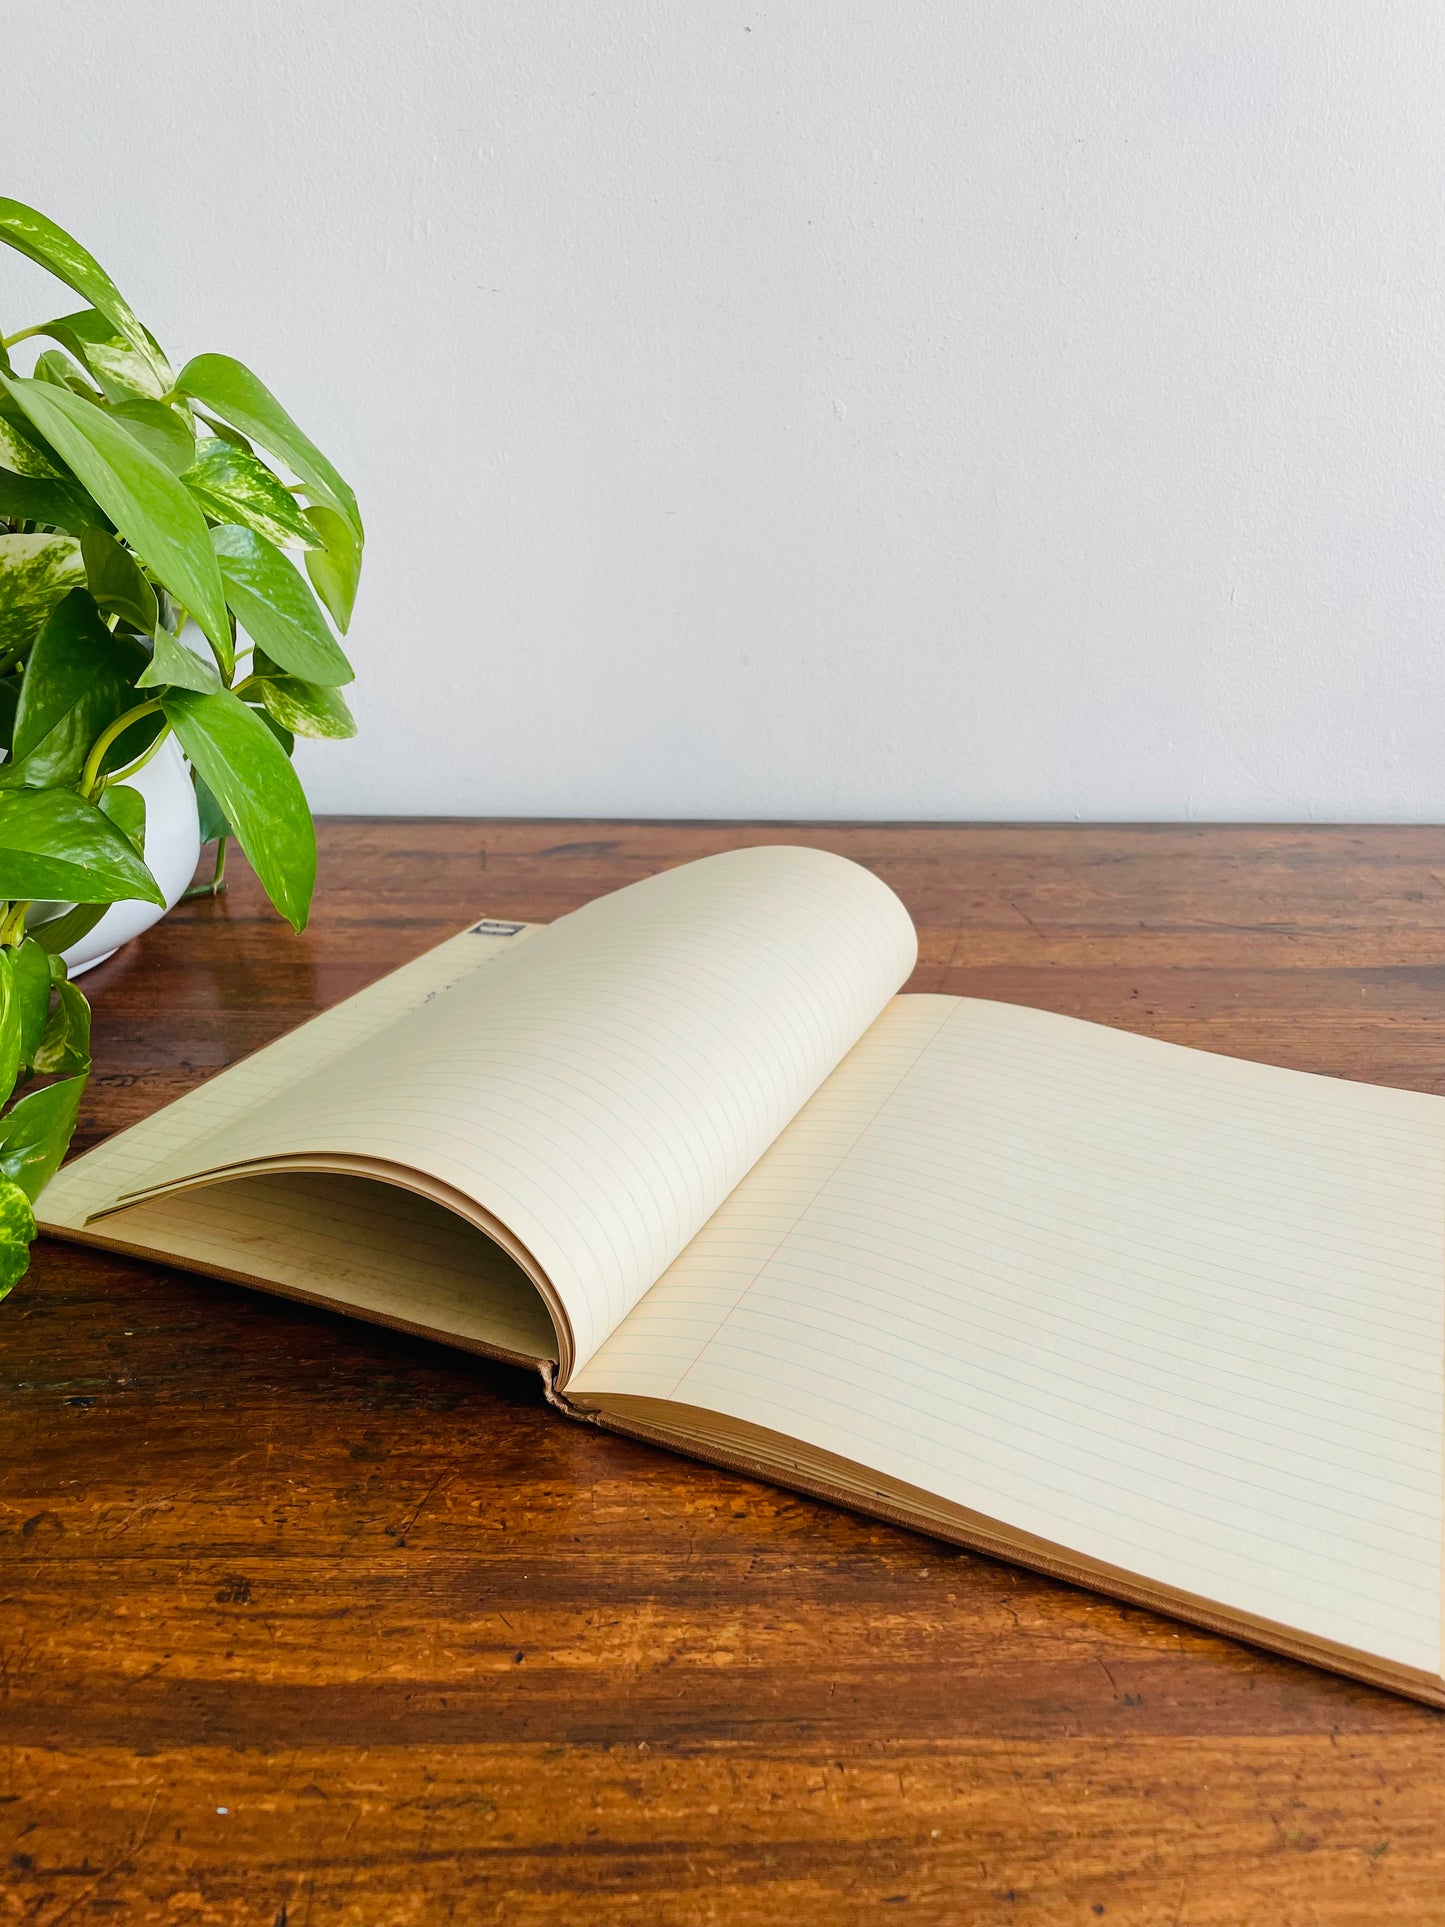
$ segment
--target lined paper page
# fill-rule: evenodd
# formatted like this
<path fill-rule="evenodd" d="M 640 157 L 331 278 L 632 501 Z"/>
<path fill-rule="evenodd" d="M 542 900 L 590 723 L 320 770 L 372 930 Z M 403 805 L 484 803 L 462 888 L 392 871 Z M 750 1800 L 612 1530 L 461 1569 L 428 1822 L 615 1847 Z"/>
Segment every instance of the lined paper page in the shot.
<path fill-rule="evenodd" d="M 557 1344 L 551 1321 L 535 1287 L 518 1266 L 490 1239 L 441 1205 L 394 1186 L 363 1178 L 323 1173 L 266 1173 L 154 1199 L 109 1217 L 99 1227 L 106 1237 L 204 1269 L 243 1273 L 245 1278 L 335 1302 L 347 1309 L 533 1358 L 556 1360 Z"/>
<path fill-rule="evenodd" d="M 90 1216 L 121 1194 L 138 1189 L 146 1173 L 183 1158 L 187 1146 L 225 1131 L 236 1119 L 320 1070 L 326 1063 L 367 1044 L 400 1017 L 431 1002 L 458 982 L 523 943 L 542 926 L 483 920 L 394 971 L 85 1154 L 69 1162 L 44 1190 L 37 1209 L 42 1228 L 82 1228 Z"/>
<path fill-rule="evenodd" d="M 319 1069 L 133 1177 L 133 1189 L 146 1192 L 224 1166 L 285 1155 L 361 1156 L 401 1165 L 452 1187 L 494 1215 L 536 1258 L 565 1307 L 579 1360 L 587 1357 L 680 1250 L 880 1012 L 914 965 L 917 939 L 898 898 L 866 870 L 828 852 L 783 846 L 730 852 L 671 870 L 590 904 Z"/>
<path fill-rule="evenodd" d="M 1095 1559 L 1200 1596 L 1433 1673 L 1440 1669 L 1442 1376 L 1445 1372 L 1445 1100 L 1267 1069 L 1012 1006 L 913 995 L 899 998 L 572 1385 L 579 1401 L 616 1394 L 677 1400 L 780 1432 Z"/>

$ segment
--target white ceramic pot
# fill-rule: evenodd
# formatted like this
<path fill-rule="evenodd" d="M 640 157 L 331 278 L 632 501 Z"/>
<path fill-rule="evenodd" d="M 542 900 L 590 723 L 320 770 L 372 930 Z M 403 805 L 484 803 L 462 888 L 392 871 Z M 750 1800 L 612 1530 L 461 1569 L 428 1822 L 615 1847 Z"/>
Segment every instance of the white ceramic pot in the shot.
<path fill-rule="evenodd" d="M 166 899 L 164 908 L 141 900 L 112 903 L 91 931 L 62 953 L 71 977 L 75 977 L 111 956 L 116 948 L 147 929 L 177 902 L 194 877 L 200 850 L 199 823 L 194 788 L 185 758 L 172 735 L 143 769 L 127 780 L 144 798 L 146 804 L 145 859 Z M 59 913 L 70 906 L 36 906 L 37 911 Z"/>

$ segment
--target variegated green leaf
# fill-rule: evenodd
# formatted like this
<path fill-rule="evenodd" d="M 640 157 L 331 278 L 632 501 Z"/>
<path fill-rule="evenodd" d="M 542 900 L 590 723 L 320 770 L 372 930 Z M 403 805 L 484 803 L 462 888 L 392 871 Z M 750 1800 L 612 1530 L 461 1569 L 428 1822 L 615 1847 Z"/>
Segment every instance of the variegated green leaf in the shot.
<path fill-rule="evenodd" d="M 209 532 L 224 583 L 226 601 L 250 639 L 288 672 L 313 681 L 336 685 L 354 680 L 354 671 L 327 626 L 316 599 L 300 572 L 280 550 L 252 529 L 225 524 Z"/>
<path fill-rule="evenodd" d="M 264 384 L 245 366 L 229 356 L 204 354 L 188 362 L 175 382 L 178 390 L 284 461 L 308 490 L 341 514 L 361 541 L 363 530 L 354 492 L 319 448 L 308 438 Z"/>
<path fill-rule="evenodd" d="M 362 557 L 361 543 L 345 520 L 325 505 L 314 504 L 305 509 L 305 515 L 324 545 L 320 550 L 308 550 L 303 560 L 313 585 L 336 625 L 343 634 L 347 632 L 358 586 Z"/>
<path fill-rule="evenodd" d="M 292 734 L 315 738 L 344 739 L 357 735 L 356 723 L 339 690 L 293 677 L 279 675 L 263 680 L 258 686 L 261 699 L 270 715 Z M 257 686 L 245 693 L 250 697 Z"/>
<path fill-rule="evenodd" d="M 31 1244 L 36 1236 L 36 1224 L 30 1199 L 19 1185 L 8 1179 L 0 1180 L 0 1298 L 5 1297 L 27 1270 Z"/>
<path fill-rule="evenodd" d="M 248 453 L 255 453 L 249 440 L 228 423 L 218 418 L 214 418 L 203 413 L 198 409 L 193 409 L 193 415 L 213 435 Z"/>
<path fill-rule="evenodd" d="M 41 212 L 13 199 L 0 197 L 0 239 L 56 276 L 104 314 L 141 359 L 149 364 L 162 394 L 172 387 L 172 374 L 162 354 L 99 262 L 77 241 Z"/>
<path fill-rule="evenodd" d="M 0 1121 L 0 1174 L 15 1184 L 33 1202 L 60 1165 L 73 1134 L 79 1103 L 87 1078 L 82 1074 L 51 1084 L 20 1099 Z"/>
<path fill-rule="evenodd" d="M 70 536 L 47 534 L 0 535 L 0 652 L 6 653 L 33 640 L 43 629 L 53 609 L 71 589 L 85 582 L 85 573 L 79 542 Z"/>
<path fill-rule="evenodd" d="M 321 551 L 325 539 L 277 477 L 256 456 L 218 436 L 199 443 L 194 463 L 181 475 L 205 513 L 217 523 L 247 526 L 280 547 L 295 546 Z"/>
<path fill-rule="evenodd" d="M 164 906 L 163 893 L 127 838 L 93 805 L 68 789 L 21 790 L 0 798 L 0 897 L 90 904 L 139 899 Z"/>
<path fill-rule="evenodd" d="M 63 980 L 56 985 L 57 1001 L 34 1055 L 34 1069 L 42 1075 L 53 1076 L 88 1072 L 91 1063 L 90 1046 L 90 1010 L 85 998 L 73 984 Z"/>
<path fill-rule="evenodd" d="M 61 453 L 134 550 L 193 614 L 229 671 L 234 659 L 224 592 L 204 517 L 176 476 L 137 442 L 107 409 L 94 407 L 60 388 L 0 375 L 0 388 Z"/>
<path fill-rule="evenodd" d="M 283 750 L 261 716 L 227 689 L 205 696 L 172 689 L 164 698 L 165 714 L 193 766 L 208 785 L 238 837 L 246 855 L 273 904 L 298 931 L 305 926 L 315 879 L 316 843 L 314 827 L 301 785 Z"/>
<path fill-rule="evenodd" d="M 20 476 L 52 480 L 68 478 L 65 470 L 33 425 L 6 393 L 0 393 L 0 467 Z"/>
<path fill-rule="evenodd" d="M 87 308 L 45 323 L 39 331 L 58 342 L 81 362 L 111 402 L 137 398 L 160 400 L 167 390 L 156 374 L 156 363 L 151 355 L 142 356 L 96 308 Z M 155 358 L 161 353 L 147 333 Z"/>

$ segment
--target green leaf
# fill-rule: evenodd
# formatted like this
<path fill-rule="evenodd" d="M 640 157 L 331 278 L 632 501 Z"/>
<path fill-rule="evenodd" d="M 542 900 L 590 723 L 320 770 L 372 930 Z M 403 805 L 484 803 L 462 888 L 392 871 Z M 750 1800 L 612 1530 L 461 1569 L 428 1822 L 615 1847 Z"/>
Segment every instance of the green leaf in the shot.
<path fill-rule="evenodd" d="M 46 1029 L 50 1011 L 52 979 L 49 956 L 33 935 L 27 935 L 24 941 L 11 955 L 19 1018 L 21 1064 L 27 1068 L 33 1064 L 35 1051 Z M 96 908 L 96 921 L 104 913 L 106 905 Z M 93 906 L 85 906 L 85 914 L 89 915 Z"/>
<path fill-rule="evenodd" d="M 354 492 L 259 379 L 239 362 L 225 355 L 205 354 L 188 362 L 175 383 L 179 391 L 213 411 L 249 438 L 282 459 L 309 490 L 343 517 L 360 543 L 363 530 Z"/>
<path fill-rule="evenodd" d="M 310 681 L 332 685 L 352 681 L 354 674 L 303 577 L 281 551 L 253 529 L 225 524 L 209 532 L 224 583 L 227 602 L 254 643 L 283 668 Z"/>
<path fill-rule="evenodd" d="M 19 680 L 12 675 L 0 680 L 0 749 L 8 756 L 12 750 L 14 723 L 20 685 Z"/>
<path fill-rule="evenodd" d="M 106 912 L 108 905 L 104 903 L 92 904 L 78 904 L 60 916 L 31 926 L 31 935 L 37 944 L 52 960 L 63 968 L 59 953 L 79 941 L 97 925 Z"/>
<path fill-rule="evenodd" d="M 34 1069 L 42 1075 L 68 1075 L 87 1072 L 90 1067 L 90 1009 L 83 995 L 68 980 L 57 984 L 57 1002 L 34 1056 Z"/>
<path fill-rule="evenodd" d="M 297 929 L 304 927 L 314 886 L 316 851 L 314 827 L 301 785 L 288 759 L 260 717 L 229 690 L 207 695 L 170 691 L 163 699 L 165 712 L 188 758 L 215 796 L 274 906 Z"/>
<path fill-rule="evenodd" d="M 0 949 L 0 1103 L 9 1097 L 19 1074 L 22 1060 L 22 1038 L 20 1006 L 11 951 Z M 47 1005 L 49 1000 L 48 975 L 47 970 Z"/>
<path fill-rule="evenodd" d="M 98 808 L 68 789 L 20 790 L 0 796 L 0 897 L 16 900 L 56 900 L 75 903 L 105 903 L 136 898 L 164 906 L 163 893 L 129 842 Z"/>
<path fill-rule="evenodd" d="M 74 1130 L 80 1099 L 87 1081 L 83 1074 L 47 1086 L 20 1099 L 0 1122 L 0 1175 L 15 1183 L 33 1203 L 60 1165 Z"/>
<path fill-rule="evenodd" d="M 215 521 L 248 527 L 278 546 L 294 544 L 321 551 L 324 539 L 276 476 L 254 455 L 218 437 L 199 443 L 194 464 L 181 476 L 206 514 Z"/>
<path fill-rule="evenodd" d="M 132 548 L 196 618 L 229 673 L 234 657 L 223 589 L 202 513 L 187 489 L 105 409 L 96 408 L 65 391 L 0 375 L 0 384 L 65 459 Z"/>
<path fill-rule="evenodd" d="M 353 717 L 338 689 L 291 677 L 278 676 L 268 678 L 256 685 L 265 708 L 273 719 L 293 734 L 316 738 L 343 739 L 355 736 L 358 731 Z"/>
<path fill-rule="evenodd" d="M 149 357 L 142 356 L 98 309 L 91 307 L 44 323 L 40 331 L 67 348 L 82 364 L 112 403 L 136 398 L 160 400 L 170 385 L 160 381 Z M 147 340 L 155 345 L 147 330 Z"/>
<path fill-rule="evenodd" d="M 20 1186 L 6 1180 L 0 1183 L 0 1298 L 4 1298 L 28 1269 L 30 1246 L 38 1232 L 30 1200 Z"/>
<path fill-rule="evenodd" d="M 197 654 L 163 628 L 157 628 L 154 635 L 154 652 L 151 662 L 137 679 L 136 687 L 142 689 L 176 686 L 201 693 L 210 693 L 222 687 L 214 665 Z"/>
<path fill-rule="evenodd" d="M 146 660 L 142 645 L 110 632 L 100 618 L 93 600 L 86 590 L 72 590 L 56 608 L 33 647 L 23 676 L 13 732 L 12 761 L 0 767 L 0 787 L 37 789 L 74 784 L 81 775 L 89 750 L 101 732 L 134 705 L 133 679 Z"/>
<path fill-rule="evenodd" d="M 49 480 L 70 480 L 53 451 L 49 450 L 24 413 L 5 391 L 0 390 L 0 468 L 21 476 Z"/>
<path fill-rule="evenodd" d="M 175 409 L 155 400 L 129 400 L 116 405 L 109 410 L 112 419 L 121 422 L 130 434 L 175 476 L 180 477 L 194 460 L 196 444 L 191 430 Z"/>
<path fill-rule="evenodd" d="M 198 812 L 200 839 L 203 845 L 213 842 L 224 836 L 233 834 L 231 826 L 214 794 L 199 773 L 193 771 L 193 776 Z"/>
<path fill-rule="evenodd" d="M 100 264 L 75 239 L 38 211 L 12 199 L 0 198 L 0 239 L 66 283 L 106 317 L 153 374 L 162 394 L 172 386 L 171 371 L 160 351 Z"/>
<path fill-rule="evenodd" d="M 80 545 L 88 588 L 100 611 L 116 615 L 148 636 L 154 632 L 160 619 L 155 591 L 132 556 L 108 533 L 99 529 L 87 529 L 81 534 Z"/>
<path fill-rule="evenodd" d="M 196 409 L 196 418 L 217 437 L 226 441 L 235 447 L 247 453 L 254 453 L 251 443 L 235 429 L 225 422 L 205 415 Z"/>
<path fill-rule="evenodd" d="M 83 370 L 59 350 L 47 350 L 37 357 L 32 372 L 35 379 L 66 389 L 96 404 L 103 398 L 85 377 Z"/>
<path fill-rule="evenodd" d="M 294 757 L 295 739 L 294 734 L 283 726 L 262 706 L 255 706 L 255 712 L 263 723 L 277 740 L 288 759 Z"/>
<path fill-rule="evenodd" d="M 104 527 L 103 514 L 74 483 L 20 475 L 0 467 L 0 520 L 18 521 L 27 520 L 78 536 L 86 527 Z"/>
<path fill-rule="evenodd" d="M 336 625 L 343 634 L 347 632 L 359 581 L 362 557 L 360 544 L 343 518 L 323 505 L 311 505 L 303 511 L 324 545 L 321 550 L 309 549 L 304 559 L 308 575 Z"/>
<path fill-rule="evenodd" d="M 146 802 L 141 792 L 127 784 L 113 783 L 107 785 L 99 799 L 99 808 L 125 835 L 140 855 L 144 855 L 146 819 Z"/>
<path fill-rule="evenodd" d="M 0 535 L 0 651 L 8 652 L 31 642 L 45 626 L 54 607 L 85 577 L 80 544 L 69 536 L 40 534 Z"/>

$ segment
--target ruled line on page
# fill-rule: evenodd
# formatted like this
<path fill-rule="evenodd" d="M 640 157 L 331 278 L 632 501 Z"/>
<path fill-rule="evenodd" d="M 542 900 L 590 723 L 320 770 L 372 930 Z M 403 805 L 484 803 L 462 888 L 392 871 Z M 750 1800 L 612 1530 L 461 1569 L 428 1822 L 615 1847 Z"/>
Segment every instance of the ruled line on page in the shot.
<path fill-rule="evenodd" d="M 907 996 L 894 1004 L 576 1380 L 573 1395 L 668 1397 L 783 1434 L 1140 1576 L 1435 1672 L 1440 1663 L 1442 1361 L 1445 1351 L 1445 1100 L 1339 1084 L 1215 1057 L 1007 1006 Z"/>
<path fill-rule="evenodd" d="M 312 1019 L 63 1167 L 41 1196 L 41 1221 L 81 1228 L 90 1214 L 131 1187 L 146 1170 L 183 1150 L 187 1142 L 224 1128 L 229 1122 L 385 1028 L 393 1020 L 442 993 L 461 978 L 495 960 L 537 927 L 524 925 L 514 937 L 463 931 Z"/>
<path fill-rule="evenodd" d="M 536 1258 L 566 1308 L 580 1357 L 596 1348 L 870 1024 L 913 966 L 917 940 L 901 903 L 869 871 L 823 851 L 775 846 L 727 853 L 662 874 L 584 907 L 431 1002 L 226 1121 L 225 1127 L 167 1149 L 131 1180 L 139 1190 L 240 1161 L 295 1155 L 358 1155 L 406 1166 L 453 1188 L 494 1214 Z"/>
<path fill-rule="evenodd" d="M 906 1056 L 899 1066 L 891 1089 L 881 1096 L 874 1111 L 858 1120 L 852 1143 L 840 1146 L 841 1157 L 856 1152 L 870 1126 L 876 1122 L 889 1096 L 895 1096 L 951 1013 L 940 1011 L 935 1028 L 920 1038 L 911 1058 Z M 789 1237 L 801 1223 L 822 1189 L 831 1179 L 826 1171 L 815 1189 L 800 1201 L 791 1221 L 778 1226 L 772 1251 L 759 1270 L 759 1278 L 780 1254 Z M 701 1361 L 711 1340 L 706 1340 L 694 1358 L 679 1375 L 668 1397 L 677 1398 L 688 1375 Z M 725 1315 L 724 1323 L 731 1319 L 757 1280 L 750 1280 L 738 1294 Z"/>

